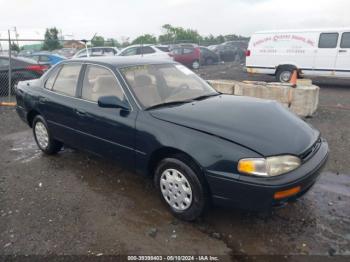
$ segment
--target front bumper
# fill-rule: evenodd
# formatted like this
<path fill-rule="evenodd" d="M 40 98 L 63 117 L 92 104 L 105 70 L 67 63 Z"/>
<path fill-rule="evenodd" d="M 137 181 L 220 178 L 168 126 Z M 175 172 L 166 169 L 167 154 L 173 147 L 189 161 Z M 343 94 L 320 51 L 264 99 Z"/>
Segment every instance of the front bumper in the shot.
<path fill-rule="evenodd" d="M 286 174 L 274 177 L 268 177 L 268 178 L 240 175 L 236 178 L 228 179 L 227 176 L 222 176 L 214 172 L 207 171 L 206 174 L 207 180 L 211 190 L 212 198 L 214 204 L 236 207 L 249 210 L 262 211 L 268 210 L 275 206 L 280 205 L 297 198 L 306 193 L 313 185 L 316 181 L 320 173 L 328 158 L 329 147 L 326 141 L 323 138 L 319 148 L 315 154 L 295 170 Z M 299 185 L 301 189 L 299 193 L 295 195 L 277 200 L 274 199 L 274 193 L 290 189 Z"/>

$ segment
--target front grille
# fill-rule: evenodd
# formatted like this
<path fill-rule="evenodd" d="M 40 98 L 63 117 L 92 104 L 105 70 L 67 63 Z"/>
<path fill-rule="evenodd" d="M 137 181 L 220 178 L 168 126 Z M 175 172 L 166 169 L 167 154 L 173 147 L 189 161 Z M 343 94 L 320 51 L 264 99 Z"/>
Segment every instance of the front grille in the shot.
<path fill-rule="evenodd" d="M 312 146 L 303 153 L 300 156 L 300 157 L 302 161 L 303 162 L 307 161 L 310 158 L 317 152 L 321 144 L 321 139 L 319 138 Z"/>

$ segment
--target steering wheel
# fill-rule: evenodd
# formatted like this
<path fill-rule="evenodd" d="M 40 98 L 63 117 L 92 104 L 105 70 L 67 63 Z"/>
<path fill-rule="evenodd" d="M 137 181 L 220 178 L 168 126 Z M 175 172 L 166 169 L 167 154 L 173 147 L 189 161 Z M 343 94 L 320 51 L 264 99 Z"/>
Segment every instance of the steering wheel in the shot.
<path fill-rule="evenodd" d="M 168 97 L 169 97 L 176 94 L 183 92 L 185 90 L 189 90 L 190 88 L 188 84 L 184 83 L 182 84 L 176 88 L 172 88 L 172 89 Z"/>

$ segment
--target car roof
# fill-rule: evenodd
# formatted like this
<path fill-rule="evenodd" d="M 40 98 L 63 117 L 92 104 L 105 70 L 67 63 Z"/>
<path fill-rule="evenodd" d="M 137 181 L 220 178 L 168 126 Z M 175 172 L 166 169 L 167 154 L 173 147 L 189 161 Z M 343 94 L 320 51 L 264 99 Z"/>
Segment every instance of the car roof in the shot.
<path fill-rule="evenodd" d="M 154 64 L 175 64 L 176 62 L 169 60 L 158 59 L 154 59 L 143 57 L 134 57 L 114 56 L 97 56 L 99 57 L 77 58 L 68 60 L 64 63 L 75 62 L 96 63 L 101 64 L 113 66 L 120 68 L 124 67 L 141 65 Z"/>
<path fill-rule="evenodd" d="M 318 32 L 339 32 L 350 31 L 350 28 L 346 27 L 339 27 L 337 28 L 322 28 L 304 29 L 295 29 L 277 30 L 272 30 L 260 31 L 254 33 L 256 34 L 266 34 L 285 33 L 299 33 Z"/>

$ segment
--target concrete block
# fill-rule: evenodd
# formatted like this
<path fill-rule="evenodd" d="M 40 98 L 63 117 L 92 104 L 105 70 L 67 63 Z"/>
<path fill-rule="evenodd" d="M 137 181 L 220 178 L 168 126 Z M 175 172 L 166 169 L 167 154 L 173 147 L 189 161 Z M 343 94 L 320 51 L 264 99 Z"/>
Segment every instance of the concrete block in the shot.
<path fill-rule="evenodd" d="M 236 83 L 236 81 L 224 80 L 208 80 L 209 83 L 219 92 L 226 94 L 230 94 L 230 95 L 234 94 L 235 87 Z"/>
<path fill-rule="evenodd" d="M 284 85 L 268 84 L 265 82 L 258 82 L 256 83 L 252 82 L 248 83 L 245 82 L 243 83 L 236 84 L 235 89 L 235 95 L 249 96 L 254 97 L 265 99 L 268 99 L 278 101 L 278 102 L 288 104 L 289 102 L 289 97 L 288 92 L 289 94 L 290 85 Z"/>
<path fill-rule="evenodd" d="M 270 83 L 254 81 L 246 81 L 242 82 L 227 80 L 210 80 L 210 82 L 214 88 L 223 93 L 244 96 L 248 96 L 271 100 L 275 100 L 298 115 L 304 117 L 313 115 L 317 109 L 319 101 L 319 87 L 310 84 L 310 80 L 300 81 L 298 86 L 294 89 L 290 83 Z M 301 85 L 303 83 L 306 85 Z"/>
<path fill-rule="evenodd" d="M 297 79 L 297 86 L 312 86 L 312 80 L 310 79 Z"/>
<path fill-rule="evenodd" d="M 320 88 L 318 86 L 312 85 L 310 86 L 298 86 L 297 88 L 293 88 L 291 93 L 291 97 L 290 110 L 297 114 L 297 115 L 305 117 L 308 116 L 312 116 L 316 111 L 318 107 L 319 101 L 319 92 Z"/>

